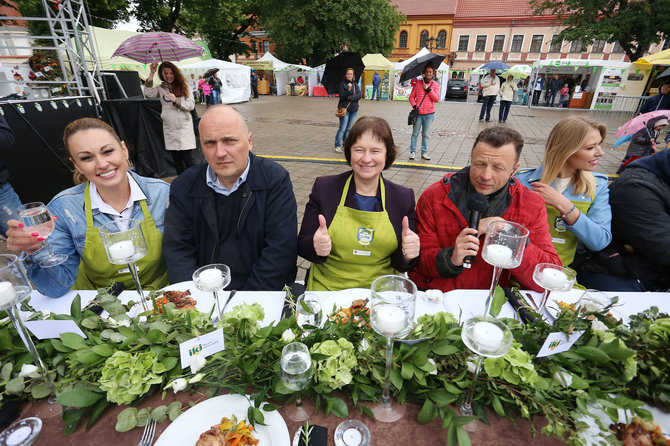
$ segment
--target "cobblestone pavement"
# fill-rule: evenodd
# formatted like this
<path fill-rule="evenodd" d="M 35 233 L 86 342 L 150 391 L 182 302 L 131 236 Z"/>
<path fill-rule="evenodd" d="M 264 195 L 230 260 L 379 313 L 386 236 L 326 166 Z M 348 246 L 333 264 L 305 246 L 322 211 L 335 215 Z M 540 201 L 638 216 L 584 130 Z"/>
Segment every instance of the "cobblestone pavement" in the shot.
<path fill-rule="evenodd" d="M 347 170 L 343 155 L 334 153 L 334 140 L 338 121 L 334 114 L 337 98 L 307 97 L 261 96 L 251 102 L 234 105 L 245 117 L 252 135 L 254 154 L 272 157 L 290 172 L 298 205 L 298 223 L 300 224 L 314 179 L 319 176 L 335 174 Z M 431 161 L 416 160 L 410 163 L 408 159 L 411 127 L 405 124 L 410 107 L 407 102 L 361 100 L 358 116 L 378 116 L 387 120 L 391 126 L 396 144 L 400 149 L 396 164 L 383 174 L 387 179 L 414 189 L 417 198 L 431 184 L 439 180 L 447 172 L 466 166 L 475 137 L 483 129 L 496 124 L 478 122 L 480 105 L 472 102 L 442 102 L 436 104 L 436 117 L 431 129 L 429 148 Z M 552 127 L 561 119 L 570 115 L 594 117 L 591 111 L 513 106 L 506 125 L 520 131 L 525 141 L 520 163 L 522 167 L 536 167 L 541 163 L 546 139 Z M 625 152 L 625 146 L 610 151 L 616 129 L 609 129 L 598 171 L 607 174 L 614 174 Z M 299 258 L 301 279 L 309 263 Z M 492 112 L 492 118 L 497 118 L 498 108 L 496 104 Z M 204 106 L 199 106 L 198 113 L 204 113 Z"/>

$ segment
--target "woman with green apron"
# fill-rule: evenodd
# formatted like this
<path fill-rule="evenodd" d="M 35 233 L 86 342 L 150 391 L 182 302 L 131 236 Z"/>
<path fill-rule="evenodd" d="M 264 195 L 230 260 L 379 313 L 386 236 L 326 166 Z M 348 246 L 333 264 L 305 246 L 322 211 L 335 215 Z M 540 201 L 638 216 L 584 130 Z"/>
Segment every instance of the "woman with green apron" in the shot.
<path fill-rule="evenodd" d="M 111 281 L 122 281 L 128 288 L 134 286 L 127 268 L 109 263 L 97 228 L 110 221 L 125 218 L 133 218 L 139 220 L 147 246 L 147 256 L 137 261 L 141 284 L 148 289 L 158 289 L 168 284 L 167 272 L 162 253 L 162 236 L 164 216 L 169 194 L 169 185 L 161 180 L 142 177 L 129 171 L 128 151 L 111 127 L 102 121 L 91 118 L 83 118 L 69 124 L 65 129 L 63 141 L 75 169 L 75 186 L 59 193 L 48 205 L 51 214 L 57 217 L 53 231 L 49 237 L 50 245 L 55 253 L 68 255 L 68 259 L 59 265 L 48 268 L 39 267 L 39 262 L 44 253 L 41 237 L 24 230 L 21 223 L 10 219 L 7 244 L 10 250 L 25 253 L 25 262 L 29 278 L 41 293 L 51 297 L 60 297 L 71 289 L 95 289 L 108 286 Z"/>
<path fill-rule="evenodd" d="M 606 127 L 598 122 L 579 117 L 569 117 L 559 122 L 550 133 L 546 144 L 543 165 L 535 169 L 521 170 L 516 177 L 525 185 L 542 196 L 546 204 L 550 230 L 554 246 L 564 266 L 569 267 L 574 259 L 578 243 L 582 243 L 591 251 L 600 251 L 611 243 L 611 212 L 607 180 L 605 175 L 593 173 L 603 152 L 601 146 L 606 134 Z"/>
<path fill-rule="evenodd" d="M 352 170 L 340 174 L 316 179 L 306 207 L 298 239 L 298 254 L 312 263 L 306 283 L 307 290 L 339 290 L 347 288 L 368 288 L 374 279 L 382 275 L 408 271 L 418 263 L 420 247 L 418 235 L 414 232 L 416 228 L 414 191 L 383 179 L 381 172 L 392 165 L 396 155 L 396 149 L 388 123 L 380 118 L 362 117 L 353 125 L 344 147 L 345 157 Z"/>

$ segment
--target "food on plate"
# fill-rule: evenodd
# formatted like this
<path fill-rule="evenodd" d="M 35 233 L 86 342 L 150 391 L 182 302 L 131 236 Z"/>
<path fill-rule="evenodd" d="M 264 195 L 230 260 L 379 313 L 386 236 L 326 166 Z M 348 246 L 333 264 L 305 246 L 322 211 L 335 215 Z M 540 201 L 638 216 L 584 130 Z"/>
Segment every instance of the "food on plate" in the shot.
<path fill-rule="evenodd" d="M 259 441 L 252 434 L 254 428 L 243 420 L 238 422 L 236 416 L 232 414 L 231 418 L 223 417 L 219 425 L 214 425 L 207 431 L 201 434 L 195 446 L 248 446 L 257 445 Z"/>
<path fill-rule="evenodd" d="M 365 320 L 361 317 L 369 315 L 369 308 L 366 307 L 368 299 L 358 299 L 353 301 L 351 306 L 347 308 L 341 307 L 329 316 L 330 320 L 339 324 L 347 324 L 353 317 L 353 321 L 361 326 L 365 325 Z"/>
<path fill-rule="evenodd" d="M 627 425 L 624 423 L 613 424 L 609 427 L 615 431 L 617 439 L 623 442 L 623 446 L 666 446 L 670 445 L 670 440 L 664 437 L 659 426 L 654 422 L 647 422 L 636 416 L 631 423 Z"/>
<path fill-rule="evenodd" d="M 155 299 L 157 310 L 162 314 L 162 308 L 165 304 L 169 303 L 173 303 L 177 309 L 186 310 L 196 308 L 197 301 L 190 296 L 190 290 L 184 291 L 166 291 L 163 295 Z"/>

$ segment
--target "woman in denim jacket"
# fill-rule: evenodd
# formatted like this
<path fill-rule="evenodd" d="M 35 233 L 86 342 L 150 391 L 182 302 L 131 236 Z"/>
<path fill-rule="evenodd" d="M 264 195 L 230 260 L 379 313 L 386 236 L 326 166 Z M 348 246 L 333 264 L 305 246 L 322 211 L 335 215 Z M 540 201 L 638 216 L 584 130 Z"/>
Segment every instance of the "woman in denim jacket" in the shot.
<path fill-rule="evenodd" d="M 134 285 L 127 268 L 109 263 L 98 230 L 105 223 L 121 218 L 132 218 L 140 220 L 148 251 L 145 257 L 137 261 L 141 283 L 148 289 L 158 289 L 168 284 L 167 271 L 162 255 L 162 235 L 169 192 L 169 185 L 163 181 L 139 176 L 129 170 L 128 149 L 109 125 L 97 119 L 83 118 L 70 123 L 65 129 L 63 140 L 75 169 L 75 186 L 57 194 L 48 206 L 51 213 L 58 217 L 49 240 L 54 252 L 68 255 L 68 260 L 52 268 L 41 268 L 38 261 L 44 253 L 40 238 L 22 229 L 22 223 L 10 219 L 7 243 L 8 249 L 18 252 L 23 251 L 28 275 L 39 292 L 51 297 L 60 297 L 71 289 L 95 289 L 107 286 L 111 280 L 124 282 L 128 288 Z"/>

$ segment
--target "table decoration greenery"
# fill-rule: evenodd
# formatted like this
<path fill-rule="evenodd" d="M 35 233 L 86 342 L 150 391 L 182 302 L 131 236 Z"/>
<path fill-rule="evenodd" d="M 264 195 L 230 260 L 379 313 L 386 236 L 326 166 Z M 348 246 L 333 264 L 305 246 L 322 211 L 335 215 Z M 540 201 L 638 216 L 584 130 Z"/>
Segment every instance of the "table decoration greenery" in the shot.
<path fill-rule="evenodd" d="M 88 429 L 112 403 L 134 406 L 155 392 L 199 391 L 210 397 L 224 390 L 251 396 L 248 420 L 256 424 L 264 421 L 261 409 L 268 411 L 289 403 L 294 394 L 280 380 L 279 360 L 283 346 L 297 337 L 310 348 L 315 369 L 314 380 L 302 395 L 314 398 L 316 407 L 339 417 L 346 417 L 352 409 L 373 416 L 363 402 L 379 400 L 384 373 L 385 340 L 374 333 L 367 318 L 346 323 L 329 321 L 305 336 L 292 316 L 273 325 L 260 327 L 265 312 L 259 304 L 236 306 L 222 318 L 226 349 L 201 361 L 199 370 L 182 369 L 179 362 L 179 343 L 215 329 L 210 316 L 193 309 L 184 312 L 167 303 L 160 312 L 127 316 L 128 307 L 102 289 L 95 300 L 110 314 L 106 319 L 82 308 L 79 296 L 73 301 L 70 316 L 34 312 L 26 302 L 22 309 L 33 312 L 29 318 L 73 319 L 88 337 L 71 334 L 35 343 L 55 379 L 66 427 L 64 433 L 73 432 L 84 420 Z M 593 417 L 589 404 L 599 406 L 616 422 L 619 407 L 646 420 L 652 416 L 641 407 L 645 402 L 660 407 L 670 407 L 670 319 L 654 307 L 631 318 L 628 326 L 612 317 L 610 311 L 617 301 L 600 313 L 577 314 L 569 307 L 563 309 L 552 326 L 541 320 L 527 325 L 512 319 L 503 320 L 513 332 L 515 341 L 509 353 L 501 358 L 486 358 L 473 403 L 476 416 L 487 423 L 490 411 L 505 418 L 523 417 L 532 424 L 533 415 L 544 415 L 548 423 L 541 430 L 546 435 L 559 437 L 571 445 L 584 444 L 585 418 Z M 447 430 L 447 445 L 471 444 L 464 426 L 474 418 L 460 416 L 455 408 L 462 402 L 473 377 L 471 354 L 461 341 L 458 315 L 442 313 L 420 317 L 410 338 L 429 337 L 415 344 L 400 343 L 393 353 L 392 390 L 397 401 L 412 401 L 422 405 L 417 421 L 424 425 L 439 417 Z M 24 366 L 32 361 L 12 325 L 0 317 L 0 405 L 5 401 L 38 399 L 47 396 L 39 374 Z M 181 406 L 174 403 L 151 409 L 128 408 L 119 415 L 116 429 L 122 431 L 144 424 L 150 418 L 161 420 L 178 416 Z M 535 357 L 550 332 L 570 333 L 576 330 L 586 331 L 569 351 L 541 358 Z M 603 444 L 616 444 L 613 433 L 597 418 Z M 501 306 L 499 292 L 492 308 L 497 312 Z"/>

